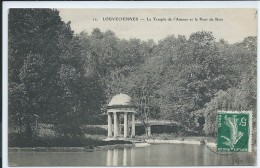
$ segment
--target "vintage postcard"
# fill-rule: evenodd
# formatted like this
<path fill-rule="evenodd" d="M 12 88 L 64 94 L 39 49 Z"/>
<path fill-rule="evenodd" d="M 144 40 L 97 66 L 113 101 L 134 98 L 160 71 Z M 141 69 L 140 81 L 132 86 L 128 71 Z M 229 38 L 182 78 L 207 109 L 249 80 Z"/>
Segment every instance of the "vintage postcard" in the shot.
<path fill-rule="evenodd" d="M 257 101 L 256 90 L 257 72 L 257 8 L 156 8 L 145 8 L 141 9 L 125 8 L 9 8 L 8 14 L 8 166 L 12 167 L 121 166 L 256 166 L 256 136 L 257 132 L 256 105 Z"/>

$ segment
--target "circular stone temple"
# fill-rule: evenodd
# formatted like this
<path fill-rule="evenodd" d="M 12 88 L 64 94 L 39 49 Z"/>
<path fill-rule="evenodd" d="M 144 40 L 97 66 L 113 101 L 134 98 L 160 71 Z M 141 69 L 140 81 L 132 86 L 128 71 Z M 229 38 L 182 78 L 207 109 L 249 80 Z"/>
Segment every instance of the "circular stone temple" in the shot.
<path fill-rule="evenodd" d="M 117 94 L 112 98 L 107 107 L 108 123 L 108 139 L 113 138 L 118 138 L 119 136 L 119 117 L 122 113 L 124 116 L 124 138 L 126 138 L 130 137 L 129 130 L 130 118 L 131 120 L 131 126 L 132 124 L 131 131 L 131 138 L 134 138 L 135 136 L 135 120 L 136 108 L 133 104 L 131 97 L 125 94 Z M 112 123 L 114 123 L 114 127 L 112 131 Z M 114 118 L 114 122 L 112 121 Z M 113 136 L 112 134 L 113 132 Z"/>

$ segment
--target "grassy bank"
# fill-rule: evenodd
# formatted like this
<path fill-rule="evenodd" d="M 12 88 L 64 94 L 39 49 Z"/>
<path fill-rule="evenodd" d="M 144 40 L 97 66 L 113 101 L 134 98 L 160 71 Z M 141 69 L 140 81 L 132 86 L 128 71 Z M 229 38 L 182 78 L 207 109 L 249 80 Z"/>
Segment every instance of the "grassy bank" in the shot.
<path fill-rule="evenodd" d="M 169 134 L 163 133 L 165 134 L 153 134 L 147 139 L 158 140 L 171 140 L 188 141 L 202 141 L 207 140 L 208 142 L 215 143 L 216 141 L 215 137 L 203 136 L 179 136 L 175 134 Z M 135 138 L 142 140 L 144 140 L 148 138 L 144 135 L 140 136 L 138 136 Z"/>
<path fill-rule="evenodd" d="M 17 137 L 13 139 L 9 139 L 9 143 L 8 146 L 11 147 L 21 147 L 19 148 L 34 147 L 83 147 L 89 149 L 93 148 L 97 146 L 115 145 L 118 144 L 133 144 L 129 141 L 115 140 L 107 141 L 103 141 L 104 137 L 105 136 L 94 135 L 96 136 L 89 137 L 91 136 L 80 137 L 68 138 L 70 137 L 62 138 L 53 138 L 36 137 L 32 139 L 29 139 L 25 137 Z"/>
<path fill-rule="evenodd" d="M 101 135 L 86 134 L 82 137 L 75 137 L 71 138 L 67 137 L 66 138 L 44 137 L 36 137 L 32 139 L 29 139 L 24 136 L 20 136 L 18 135 L 14 137 L 9 137 L 9 147 L 63 147 L 83 147 L 89 149 L 93 148 L 97 146 L 115 145 L 122 144 L 133 144 L 129 141 L 117 140 L 105 141 L 102 140 L 106 138 L 106 135 Z M 165 134 L 152 134 L 148 139 L 153 140 L 169 140 L 190 141 L 202 141 L 206 140 L 209 142 L 215 143 L 216 141 L 214 137 L 194 136 L 181 136 L 174 134 L 169 134 L 163 133 Z M 143 136 L 136 136 L 136 140 L 138 140 L 143 141 L 147 139 L 146 136 L 142 135 Z"/>

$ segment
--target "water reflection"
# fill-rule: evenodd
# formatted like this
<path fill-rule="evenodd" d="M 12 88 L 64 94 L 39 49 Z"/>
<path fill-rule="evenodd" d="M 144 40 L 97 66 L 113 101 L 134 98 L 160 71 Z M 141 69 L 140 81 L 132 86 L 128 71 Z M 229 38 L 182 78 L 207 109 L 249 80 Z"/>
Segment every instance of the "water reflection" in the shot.
<path fill-rule="evenodd" d="M 213 152 L 205 146 L 196 145 L 178 144 L 159 144 L 140 148 L 130 147 L 110 149 L 98 151 L 90 152 L 9 152 L 9 165 L 14 166 L 39 166 L 43 167 L 50 166 L 120 166 L 228 166 L 245 165 L 249 166 L 251 165 L 255 165 L 256 155 L 255 153 L 249 153 L 243 152 L 239 153 L 235 153 L 232 155 L 220 155 Z"/>
<path fill-rule="evenodd" d="M 118 153 L 118 149 L 117 148 L 113 150 L 113 166 L 118 166 L 118 157 L 119 159 Z"/>
<path fill-rule="evenodd" d="M 123 166 L 127 166 L 127 148 L 124 148 L 123 157 Z"/>
<path fill-rule="evenodd" d="M 113 150 L 109 149 L 107 151 L 107 160 L 106 165 L 108 166 L 112 166 L 113 154 Z"/>
<path fill-rule="evenodd" d="M 107 155 L 106 166 L 121 166 L 121 162 L 123 166 L 128 166 L 128 165 L 130 161 L 130 165 L 133 166 L 135 165 L 135 149 L 133 148 L 126 147 L 124 148 L 120 148 L 108 149 L 107 151 Z M 129 154 L 130 152 L 130 156 L 129 158 Z"/>
<path fill-rule="evenodd" d="M 208 166 L 217 165 L 221 166 L 238 165 L 254 165 L 254 157 L 249 153 L 235 153 L 231 155 L 220 155 L 211 151 L 207 146 L 203 145 L 194 145 L 172 144 L 163 144 L 159 145 L 152 145 L 148 147 L 138 148 L 130 147 L 110 149 L 107 150 L 107 159 L 106 166 Z"/>
<path fill-rule="evenodd" d="M 131 166 L 135 166 L 135 148 L 131 148 Z"/>
<path fill-rule="evenodd" d="M 208 162 L 210 158 L 208 156 L 208 151 L 210 150 L 208 150 L 206 145 L 201 145 L 200 148 L 202 153 L 203 159 L 202 157 L 203 163 L 203 165 L 208 165 Z"/>

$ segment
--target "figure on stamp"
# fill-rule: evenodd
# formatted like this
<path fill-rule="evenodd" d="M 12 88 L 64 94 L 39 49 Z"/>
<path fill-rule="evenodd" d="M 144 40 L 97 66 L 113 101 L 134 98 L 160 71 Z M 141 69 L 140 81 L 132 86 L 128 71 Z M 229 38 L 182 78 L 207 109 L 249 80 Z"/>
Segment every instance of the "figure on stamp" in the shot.
<path fill-rule="evenodd" d="M 233 149 L 235 145 L 238 141 L 243 135 L 244 134 L 240 131 L 238 131 L 238 120 L 235 115 L 231 117 L 227 117 L 227 115 L 224 117 L 225 123 L 230 129 L 230 136 L 229 138 L 225 136 L 220 136 L 225 139 L 226 139 L 226 141 L 222 143 L 228 146 L 232 149 Z"/>

